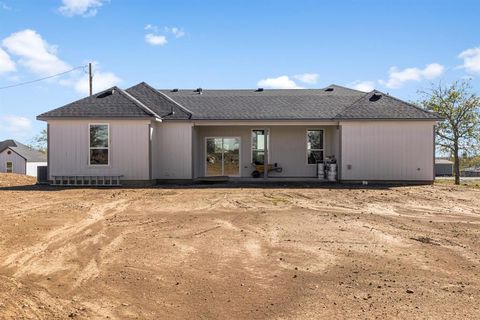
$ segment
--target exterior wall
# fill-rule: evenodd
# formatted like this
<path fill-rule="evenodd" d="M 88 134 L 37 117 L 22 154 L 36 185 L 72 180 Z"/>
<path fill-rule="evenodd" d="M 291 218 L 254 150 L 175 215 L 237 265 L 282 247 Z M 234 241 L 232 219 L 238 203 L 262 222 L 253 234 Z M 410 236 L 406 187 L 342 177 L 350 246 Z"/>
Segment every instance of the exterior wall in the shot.
<path fill-rule="evenodd" d="M 122 180 L 150 180 L 149 169 L 149 128 L 150 120 L 93 120 L 59 120 L 49 121 L 49 178 L 55 175 L 59 176 L 64 175 L 123 175 Z M 108 123 L 110 132 L 110 160 L 108 166 L 89 166 L 89 127 L 90 123 Z"/>
<path fill-rule="evenodd" d="M 341 180 L 368 180 L 401 181 L 434 181 L 434 122 L 428 121 L 357 121 L 355 122 L 341 122 Z"/>
<path fill-rule="evenodd" d="M 158 122 L 153 124 L 152 151 L 152 170 L 154 179 L 192 179 L 192 124 L 188 122 Z"/>
<path fill-rule="evenodd" d="M 257 125 L 259 126 L 199 126 L 194 129 L 195 144 L 194 149 L 194 177 L 205 177 L 206 149 L 205 151 L 205 137 L 240 137 L 240 175 L 243 177 L 250 177 L 253 170 L 252 164 L 251 139 L 251 130 L 268 128 L 270 132 L 269 141 L 269 164 L 277 163 L 284 171 L 280 173 L 272 172 L 268 175 L 272 177 L 315 177 L 317 173 L 316 165 L 307 165 L 307 142 L 306 135 L 307 129 L 324 129 L 325 156 L 334 155 L 337 159 L 339 147 L 338 142 L 338 131 L 336 126 L 315 125 L 303 126 L 287 126 L 283 125 L 273 126 Z"/>
<path fill-rule="evenodd" d="M 1 153 L 0 154 L 0 173 L 5 173 L 6 171 L 6 162 L 7 162 L 11 161 L 13 165 L 13 173 L 22 174 L 26 174 L 26 164 L 25 159 L 13 151 L 8 148 Z M 9 156 L 8 151 L 11 151 L 11 154 Z"/>
<path fill-rule="evenodd" d="M 47 166 L 47 162 L 27 162 L 26 167 L 26 175 L 37 177 L 37 167 L 40 166 Z"/>
<path fill-rule="evenodd" d="M 438 176 L 453 176 L 453 163 L 436 163 L 435 166 L 435 175 Z"/>

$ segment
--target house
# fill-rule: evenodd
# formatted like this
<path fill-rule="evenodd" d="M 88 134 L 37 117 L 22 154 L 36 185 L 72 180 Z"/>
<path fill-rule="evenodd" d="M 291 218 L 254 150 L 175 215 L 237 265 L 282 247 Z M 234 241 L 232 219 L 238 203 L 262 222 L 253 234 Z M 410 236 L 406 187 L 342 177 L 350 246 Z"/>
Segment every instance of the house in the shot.
<path fill-rule="evenodd" d="M 24 174 L 36 177 L 37 175 L 37 166 L 47 166 L 47 156 L 41 152 L 33 149 L 15 140 L 6 140 L 0 142 L 0 173 L 11 173 Z"/>
<path fill-rule="evenodd" d="M 453 176 L 453 162 L 447 159 L 436 159 L 435 162 L 435 175 L 438 176 Z"/>
<path fill-rule="evenodd" d="M 122 182 L 190 181 L 198 178 L 224 176 L 234 179 L 252 178 L 252 174 L 266 159 L 272 171 L 260 175 L 265 178 L 317 178 L 317 163 L 325 161 L 336 162 L 338 168 L 336 176 L 339 181 L 391 181 L 432 182 L 434 178 L 434 125 L 441 119 L 437 115 L 378 91 L 366 93 L 335 85 L 320 89 L 265 90 L 261 88 L 253 90 L 157 90 L 143 82 L 125 90 L 115 87 L 39 115 L 37 119 L 48 122 L 49 177 L 74 176 L 121 176 Z"/>
<path fill-rule="evenodd" d="M 480 177 L 480 167 L 476 166 L 472 166 L 474 167 L 470 167 L 461 169 L 461 176 L 464 177 Z"/>

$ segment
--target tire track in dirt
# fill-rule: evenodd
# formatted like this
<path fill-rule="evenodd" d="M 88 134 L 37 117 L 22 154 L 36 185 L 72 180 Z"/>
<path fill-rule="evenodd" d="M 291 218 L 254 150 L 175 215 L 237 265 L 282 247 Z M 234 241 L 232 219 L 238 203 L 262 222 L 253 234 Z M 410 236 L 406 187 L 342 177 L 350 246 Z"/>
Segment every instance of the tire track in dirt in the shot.
<path fill-rule="evenodd" d="M 78 253 L 83 248 L 103 241 L 106 237 L 103 231 L 103 227 L 99 224 L 107 215 L 109 211 L 115 210 L 115 214 L 121 212 L 128 206 L 127 200 L 116 200 L 108 203 L 97 205 L 89 211 L 85 219 L 73 224 L 69 224 L 59 229 L 49 232 L 44 238 L 42 242 L 29 247 L 25 248 L 19 252 L 11 254 L 4 258 L 1 267 L 12 270 L 15 277 L 21 277 L 29 274 L 42 275 L 49 275 L 58 271 L 64 271 L 74 269 L 79 269 L 78 265 L 67 262 L 74 257 L 79 257 Z M 82 279 L 85 280 L 97 273 L 98 267 L 91 259 L 84 269 L 85 273 L 82 272 Z M 80 242 L 72 240 L 78 238 L 82 239 Z"/>

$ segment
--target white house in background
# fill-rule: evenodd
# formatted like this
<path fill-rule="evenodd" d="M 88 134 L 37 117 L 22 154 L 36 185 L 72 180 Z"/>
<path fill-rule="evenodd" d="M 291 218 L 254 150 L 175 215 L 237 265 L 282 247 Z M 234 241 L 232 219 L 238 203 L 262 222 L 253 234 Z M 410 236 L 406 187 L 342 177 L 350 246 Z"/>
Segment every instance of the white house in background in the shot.
<path fill-rule="evenodd" d="M 268 179 L 285 178 L 317 178 L 317 163 L 333 159 L 337 161 L 339 181 L 371 181 L 432 182 L 434 178 L 434 126 L 441 118 L 437 115 L 378 91 L 366 93 L 334 85 L 323 89 L 271 90 L 258 89 L 254 90 L 157 90 L 143 82 L 125 90 L 115 87 L 40 115 L 36 118 L 48 122 L 49 178 L 72 176 L 93 178 L 101 176 L 120 176 L 122 182 L 159 182 L 169 180 L 191 180 L 222 176 L 237 180 L 252 177 L 252 173 L 267 161 L 273 170 L 261 176 Z"/>
<path fill-rule="evenodd" d="M 47 166 L 47 157 L 46 155 L 23 144 L 14 140 L 6 140 L 0 142 L 0 173 L 11 173 L 24 174 L 36 177 L 37 175 L 37 166 Z"/>

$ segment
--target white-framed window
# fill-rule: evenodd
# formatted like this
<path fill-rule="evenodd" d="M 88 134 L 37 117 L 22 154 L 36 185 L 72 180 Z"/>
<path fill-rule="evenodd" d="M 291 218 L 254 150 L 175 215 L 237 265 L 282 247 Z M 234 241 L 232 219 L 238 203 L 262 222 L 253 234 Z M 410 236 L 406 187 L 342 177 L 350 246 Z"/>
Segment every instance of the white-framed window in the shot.
<path fill-rule="evenodd" d="M 253 129 L 251 132 L 251 148 L 252 152 L 251 156 L 252 160 L 252 163 L 258 165 L 263 165 L 265 162 L 265 138 L 266 130 L 264 129 Z"/>
<path fill-rule="evenodd" d="M 320 129 L 308 129 L 306 134 L 307 146 L 307 164 L 316 164 L 324 160 L 324 131 Z"/>
<path fill-rule="evenodd" d="M 7 161 L 6 164 L 6 173 L 13 173 L 13 162 L 9 161 Z"/>
<path fill-rule="evenodd" d="M 110 143 L 109 134 L 109 124 L 89 124 L 89 166 L 109 166 L 110 152 L 109 147 Z"/>

